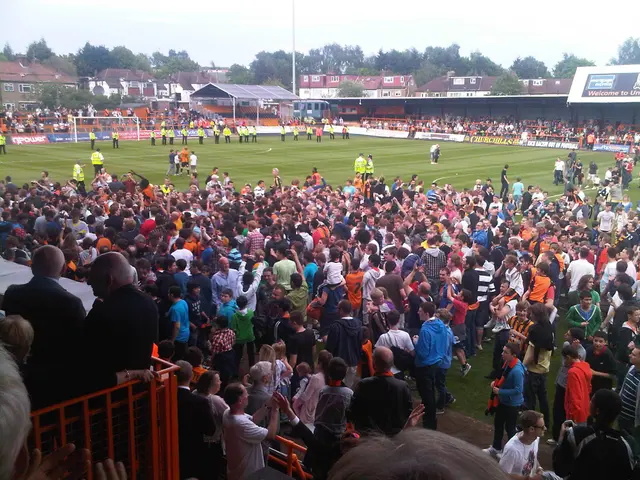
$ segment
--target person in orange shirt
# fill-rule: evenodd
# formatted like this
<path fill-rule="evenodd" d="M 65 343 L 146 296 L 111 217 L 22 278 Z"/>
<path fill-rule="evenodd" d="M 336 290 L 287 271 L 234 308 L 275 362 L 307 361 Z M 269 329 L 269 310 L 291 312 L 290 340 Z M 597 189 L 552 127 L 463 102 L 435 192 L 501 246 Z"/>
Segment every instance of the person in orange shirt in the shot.
<path fill-rule="evenodd" d="M 352 259 L 349 272 L 345 278 L 348 300 L 351 302 L 355 315 L 358 316 L 362 305 L 362 285 L 365 272 L 360 269 L 360 259 Z"/>
<path fill-rule="evenodd" d="M 362 191 L 363 183 L 362 177 L 360 173 L 357 173 L 354 179 L 353 184 L 353 185 L 357 190 Z"/>

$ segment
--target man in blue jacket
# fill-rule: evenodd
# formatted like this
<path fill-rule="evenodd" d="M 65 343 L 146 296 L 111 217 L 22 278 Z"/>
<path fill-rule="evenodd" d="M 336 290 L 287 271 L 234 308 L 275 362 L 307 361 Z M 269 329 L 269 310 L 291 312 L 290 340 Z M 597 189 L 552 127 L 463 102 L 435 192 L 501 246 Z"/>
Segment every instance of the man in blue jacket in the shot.
<path fill-rule="evenodd" d="M 434 317 L 435 305 L 430 302 L 423 302 L 421 306 L 420 317 L 423 322 L 418 336 L 414 337 L 415 347 L 415 375 L 417 388 L 425 408 L 425 414 L 423 418 L 423 427 L 435 430 L 437 429 L 436 407 L 436 373 L 447 353 L 449 339 L 446 326 L 439 318 Z"/>
<path fill-rule="evenodd" d="M 347 366 L 347 372 L 344 382 L 347 387 L 354 388 L 357 366 L 361 356 L 363 336 L 361 321 L 351 315 L 353 308 L 351 303 L 347 300 L 341 300 L 338 305 L 338 313 L 340 318 L 334 321 L 330 326 L 325 345 L 325 349 L 331 353 L 334 357 L 339 357 L 343 359 Z"/>
<path fill-rule="evenodd" d="M 524 402 L 523 394 L 525 369 L 519 359 L 520 349 L 518 345 L 513 343 L 508 343 L 503 347 L 502 358 L 504 362 L 504 367 L 502 375 L 499 379 L 491 383 L 493 402 L 498 404 L 489 407 L 489 412 L 494 412 L 494 437 L 492 446 L 482 451 L 498 459 L 502 451 L 502 442 L 505 429 L 507 434 L 507 439 L 512 438 L 516 432 L 516 425 L 520 409 Z"/>

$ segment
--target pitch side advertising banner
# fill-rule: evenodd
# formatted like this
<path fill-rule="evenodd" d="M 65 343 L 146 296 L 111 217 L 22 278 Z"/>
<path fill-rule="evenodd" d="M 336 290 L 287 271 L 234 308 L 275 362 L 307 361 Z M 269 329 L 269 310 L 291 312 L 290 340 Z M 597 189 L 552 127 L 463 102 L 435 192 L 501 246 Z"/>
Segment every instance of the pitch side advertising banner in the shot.
<path fill-rule="evenodd" d="M 48 135 L 12 135 L 8 137 L 10 143 L 14 145 L 32 145 L 45 144 L 49 143 Z"/>
<path fill-rule="evenodd" d="M 418 140 L 435 140 L 442 141 L 463 142 L 465 139 L 465 135 L 461 134 L 435 133 L 436 132 L 417 132 L 414 138 Z"/>
<path fill-rule="evenodd" d="M 640 73 L 634 73 L 627 72 L 623 73 L 589 74 L 581 97 L 640 97 Z"/>
<path fill-rule="evenodd" d="M 546 148 L 565 149 L 578 149 L 579 147 L 578 142 L 571 142 L 549 141 L 541 141 L 543 140 L 533 141 L 531 140 L 527 142 L 525 146 L 530 147 Z"/>
<path fill-rule="evenodd" d="M 469 143 L 481 143 L 485 144 L 508 145 L 520 145 L 520 138 L 508 138 L 500 136 L 465 136 L 465 141 Z"/>
<path fill-rule="evenodd" d="M 631 147 L 627 145 L 617 144 L 594 144 L 593 151 L 613 152 L 614 153 L 621 152 L 625 153 L 629 153 Z"/>

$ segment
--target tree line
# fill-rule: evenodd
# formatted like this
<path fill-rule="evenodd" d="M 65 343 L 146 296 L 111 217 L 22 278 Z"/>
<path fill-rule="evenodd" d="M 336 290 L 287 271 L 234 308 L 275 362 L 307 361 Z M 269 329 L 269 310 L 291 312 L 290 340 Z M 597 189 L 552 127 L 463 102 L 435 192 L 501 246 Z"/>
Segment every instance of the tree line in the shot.
<path fill-rule="evenodd" d="M 595 65 L 593 61 L 566 52 L 552 68 L 533 56 L 518 57 L 507 69 L 479 51 L 474 51 L 468 56 L 460 55 L 460 45 L 454 44 L 446 47 L 428 46 L 423 51 L 413 48 L 402 50 L 380 50 L 372 55 L 365 55 L 361 47 L 331 43 L 319 48 L 311 49 L 308 53 L 296 52 L 296 69 L 299 74 L 327 73 L 357 75 L 402 74 L 413 74 L 417 87 L 452 71 L 459 76 L 477 75 L 501 77 L 496 94 L 508 94 L 518 88 L 514 78 L 572 78 L 578 67 Z M 167 54 L 157 51 L 150 55 L 135 53 L 125 46 L 117 46 L 111 49 L 101 45 L 93 45 L 88 42 L 75 53 L 57 54 L 48 46 L 45 39 L 30 43 L 25 54 L 28 60 L 35 60 L 71 75 L 92 76 L 107 68 L 134 69 L 147 72 L 160 79 L 180 71 L 198 71 L 203 68 L 184 51 L 169 50 Z M 229 67 L 227 76 L 230 83 L 279 85 L 291 89 L 292 53 L 282 50 L 272 52 L 264 51 L 257 53 L 249 65 L 234 64 Z M 617 55 L 609 60 L 611 64 L 640 64 L 640 38 L 628 38 L 618 49 Z M 16 59 L 16 54 L 7 43 L 0 55 L 0 61 Z M 212 60 L 209 66 L 216 66 Z"/>

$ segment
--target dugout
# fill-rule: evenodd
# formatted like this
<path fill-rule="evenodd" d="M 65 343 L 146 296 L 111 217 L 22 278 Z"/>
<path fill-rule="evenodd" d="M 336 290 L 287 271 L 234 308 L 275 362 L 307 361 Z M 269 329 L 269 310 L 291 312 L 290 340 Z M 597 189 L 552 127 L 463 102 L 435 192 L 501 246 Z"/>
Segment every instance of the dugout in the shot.
<path fill-rule="evenodd" d="M 298 100 L 298 96 L 279 86 L 253 85 L 218 84 L 209 83 L 191 95 L 192 106 L 196 102 L 195 108 L 206 113 L 213 113 L 224 117 L 233 118 L 234 123 L 245 121 L 251 124 L 277 125 L 281 118 L 287 118 L 291 116 L 293 107 L 292 102 Z"/>

